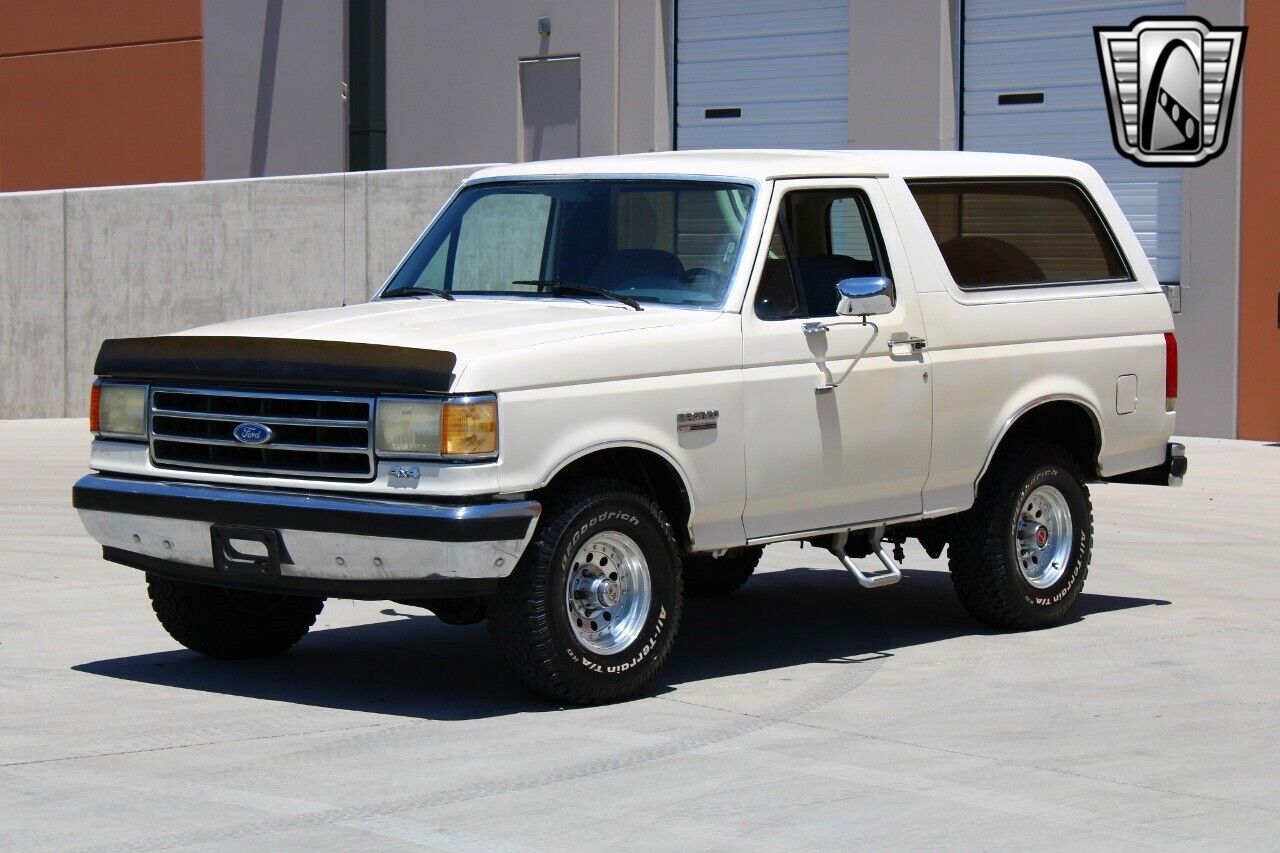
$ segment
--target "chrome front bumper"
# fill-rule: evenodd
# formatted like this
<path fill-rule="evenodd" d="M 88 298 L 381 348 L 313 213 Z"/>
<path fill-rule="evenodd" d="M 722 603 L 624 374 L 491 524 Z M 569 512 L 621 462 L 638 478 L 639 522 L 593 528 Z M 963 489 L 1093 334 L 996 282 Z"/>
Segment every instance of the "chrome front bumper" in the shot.
<path fill-rule="evenodd" d="M 87 531 L 102 545 L 106 559 L 158 574 L 223 586 L 364 599 L 411 598 L 484 593 L 512 571 L 532 536 L 542 506 L 536 501 L 519 500 L 448 504 L 429 502 L 345 497 L 327 494 L 225 487 L 185 482 L 135 479 L 92 473 L 74 485 L 73 502 Z M 272 537 L 279 550 L 278 568 L 231 570 L 214 555 L 221 539 L 241 540 L 236 531 L 251 531 Z"/>

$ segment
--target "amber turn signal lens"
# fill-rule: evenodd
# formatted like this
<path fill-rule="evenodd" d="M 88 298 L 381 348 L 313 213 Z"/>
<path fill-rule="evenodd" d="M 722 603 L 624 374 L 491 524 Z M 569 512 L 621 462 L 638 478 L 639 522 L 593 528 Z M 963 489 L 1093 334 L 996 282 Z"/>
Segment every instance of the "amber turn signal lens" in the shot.
<path fill-rule="evenodd" d="M 443 409 L 441 444 L 442 454 L 447 457 L 478 457 L 495 455 L 497 451 L 497 408 L 495 400 L 481 402 L 463 403 L 446 402 Z"/>
<path fill-rule="evenodd" d="M 89 431 L 96 434 L 100 431 L 100 421 L 99 414 L 100 408 L 101 386 L 95 382 L 91 389 L 91 393 L 89 409 Z"/>

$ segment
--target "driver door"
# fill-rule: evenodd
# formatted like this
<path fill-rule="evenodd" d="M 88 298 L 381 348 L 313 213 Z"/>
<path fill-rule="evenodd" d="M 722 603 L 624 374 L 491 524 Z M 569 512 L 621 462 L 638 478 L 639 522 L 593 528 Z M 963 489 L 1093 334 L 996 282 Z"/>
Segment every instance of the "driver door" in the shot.
<path fill-rule="evenodd" d="M 837 179 L 777 181 L 773 196 L 768 245 L 761 250 L 742 315 L 747 492 L 743 527 L 749 540 L 917 515 L 922 511 L 922 489 L 928 473 L 932 426 L 932 397 L 927 348 L 903 343 L 891 347 L 889 341 L 926 338 L 909 266 L 898 241 L 888 203 L 877 179 Z M 844 278 L 881 275 L 893 280 L 893 310 L 863 326 L 858 318 L 836 316 L 836 283 Z M 863 346 L 866 354 L 844 375 Z M 832 391 L 820 387 L 839 383 Z"/>

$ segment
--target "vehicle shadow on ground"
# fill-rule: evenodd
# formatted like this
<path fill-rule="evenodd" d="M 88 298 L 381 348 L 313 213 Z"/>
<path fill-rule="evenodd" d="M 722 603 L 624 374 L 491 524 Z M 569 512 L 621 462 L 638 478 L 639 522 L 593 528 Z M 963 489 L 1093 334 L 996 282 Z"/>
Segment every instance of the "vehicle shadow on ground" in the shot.
<path fill-rule="evenodd" d="M 286 655 L 268 659 L 232 662 L 207 659 L 185 649 L 96 661 L 75 666 L 78 672 L 157 685 L 300 704 L 428 719 L 472 719 L 555 709 L 520 690 L 507 675 L 482 626 L 447 626 L 425 611 L 390 604 L 382 613 L 403 617 L 367 625 L 314 630 Z M 801 568 L 760 574 L 731 597 L 687 602 L 675 652 L 648 692 L 655 696 L 697 681 L 815 663 L 846 663 L 869 657 L 891 656 L 896 649 L 987 633 L 963 612 L 956 600 L 945 571 L 906 571 L 903 584 L 880 590 L 862 590 L 840 571 Z M 1072 621 L 1121 610 L 1170 603 L 1159 600 L 1084 593 Z M 1018 634 L 1009 634 L 1000 642 L 1019 643 Z M 327 608 L 351 606 L 332 600 Z"/>

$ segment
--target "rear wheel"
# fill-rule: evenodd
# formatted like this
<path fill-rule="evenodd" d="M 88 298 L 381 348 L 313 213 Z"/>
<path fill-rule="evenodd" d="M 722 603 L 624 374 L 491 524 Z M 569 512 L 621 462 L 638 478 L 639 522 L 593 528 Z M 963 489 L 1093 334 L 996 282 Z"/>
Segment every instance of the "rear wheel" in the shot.
<path fill-rule="evenodd" d="M 686 555 L 682 561 L 685 595 L 689 597 L 718 597 L 727 595 L 737 590 L 751 577 L 761 558 L 763 547 L 744 547 L 732 549 L 718 557 L 707 554 Z"/>
<path fill-rule="evenodd" d="M 603 478 L 589 478 L 558 491 L 546 498 L 538 530 L 513 574 L 504 580 L 490 602 L 489 627 L 500 651 L 519 680 L 533 692 L 553 700 L 579 704 L 598 704 L 637 696 L 662 665 L 673 644 L 681 609 L 681 570 L 674 537 L 663 511 L 653 499 L 627 484 Z"/>
<path fill-rule="evenodd" d="M 1038 441 L 1017 445 L 1000 454 L 979 489 L 974 507 L 958 518 L 951 539 L 949 558 L 953 583 L 964 608 L 981 623 L 1000 629 L 1024 630 L 1051 626 L 1064 620 L 1076 602 L 1087 574 L 1093 539 L 1092 511 L 1088 490 L 1076 460 L 1060 446 Z"/>
<path fill-rule="evenodd" d="M 169 579 L 147 574 L 148 592 L 157 619 L 173 638 L 187 648 L 211 657 L 229 659 L 241 659 L 270 656 L 286 651 L 306 634 L 325 604 L 325 599 L 229 589 Z"/>

